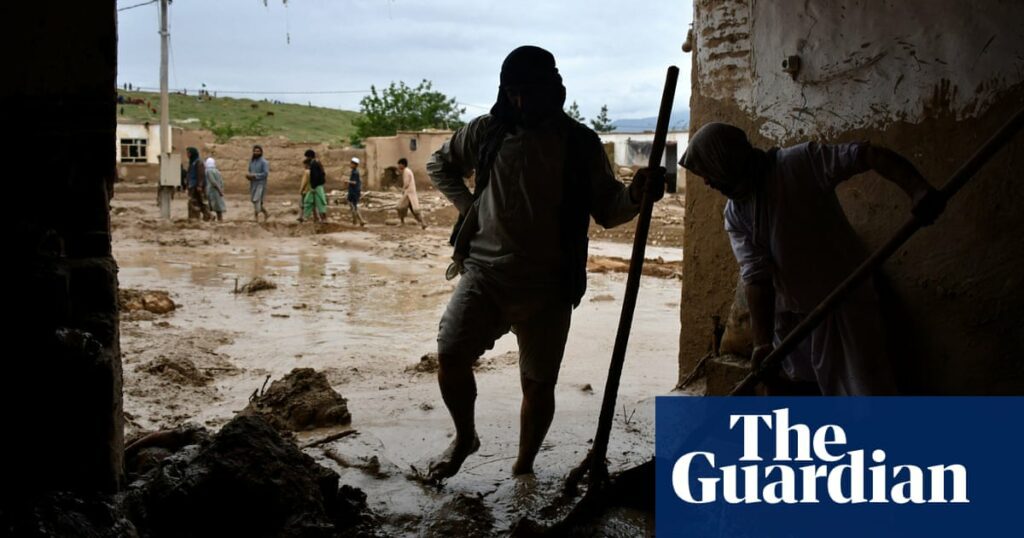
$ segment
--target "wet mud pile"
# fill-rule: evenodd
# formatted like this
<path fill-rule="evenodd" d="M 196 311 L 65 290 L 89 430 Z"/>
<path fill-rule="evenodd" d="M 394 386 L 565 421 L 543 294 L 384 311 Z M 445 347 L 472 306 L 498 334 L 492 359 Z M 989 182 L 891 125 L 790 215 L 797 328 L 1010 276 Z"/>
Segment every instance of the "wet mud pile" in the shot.
<path fill-rule="evenodd" d="M 236 293 L 254 294 L 260 291 L 276 289 L 277 285 L 273 282 L 267 279 L 260 277 L 255 277 L 237 290 Z"/>
<path fill-rule="evenodd" d="M 130 482 L 126 491 L 118 495 L 84 497 L 67 493 L 55 493 L 0 510 L 0 534 L 33 537 L 159 538 L 244 536 L 251 537 L 320 538 L 344 536 L 377 536 L 376 517 L 368 508 L 366 494 L 351 486 L 339 486 L 339 475 L 318 464 L 260 416 L 238 416 L 213 435 L 198 425 L 151 433 L 131 442 L 126 448 L 126 465 Z"/>
<path fill-rule="evenodd" d="M 266 391 L 253 397 L 248 406 L 242 411 L 242 415 L 259 415 L 280 430 L 293 431 L 304 431 L 323 427 L 347 425 L 351 423 L 351 415 L 347 406 L 347 400 L 332 389 L 325 374 L 310 368 L 296 368 L 281 379 L 274 381 Z"/>
<path fill-rule="evenodd" d="M 319 465 L 263 418 L 249 415 L 236 417 L 214 435 L 208 436 L 204 430 L 180 430 L 142 448 L 128 451 L 128 462 L 137 466 L 130 475 L 134 479 L 123 498 L 124 511 L 143 537 L 155 538 L 188 536 L 321 537 L 348 535 L 372 535 L 373 516 L 366 507 L 366 494 L 349 486 L 339 487 L 339 477 L 335 472 Z M 168 454 L 157 462 L 152 453 L 156 448 Z"/>
<path fill-rule="evenodd" d="M 122 288 L 118 292 L 119 310 L 122 318 L 129 321 L 146 320 L 151 320 L 163 315 L 172 313 L 178 306 L 170 297 L 168 291 L 156 290 L 148 290 L 126 289 Z"/>

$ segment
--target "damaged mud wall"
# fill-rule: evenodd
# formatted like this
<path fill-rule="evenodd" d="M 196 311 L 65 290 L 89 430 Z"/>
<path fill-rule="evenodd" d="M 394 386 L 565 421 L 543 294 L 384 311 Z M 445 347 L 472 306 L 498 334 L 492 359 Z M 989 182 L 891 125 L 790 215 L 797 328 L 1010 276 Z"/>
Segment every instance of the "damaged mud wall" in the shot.
<path fill-rule="evenodd" d="M 385 190 L 388 186 L 382 183 L 386 167 L 396 166 L 398 159 L 406 158 L 414 175 L 418 190 L 434 189 L 427 175 L 426 164 L 433 153 L 452 137 L 452 131 L 427 129 L 420 131 L 402 131 L 393 136 L 385 137 L 370 137 L 365 140 L 367 177 L 363 178 L 369 188 L 376 190 Z"/>
<path fill-rule="evenodd" d="M 350 173 L 349 162 L 353 156 L 365 160 L 365 150 L 347 147 L 341 148 L 322 143 L 305 143 L 289 141 L 281 137 L 238 137 L 221 144 L 217 143 L 203 131 L 191 131 L 190 135 L 201 139 L 201 144 L 195 144 L 203 158 L 214 157 L 224 178 L 226 191 L 230 193 L 248 193 L 249 183 L 246 177 L 254 143 L 261 145 L 271 168 L 268 184 L 268 193 L 279 194 L 298 193 L 303 171 L 304 152 L 308 149 L 314 150 L 325 169 L 327 182 L 325 186 L 327 191 L 347 189 L 347 183 Z M 361 164 L 360 171 L 365 182 L 366 168 Z"/>
<path fill-rule="evenodd" d="M 936 187 L 941 185 L 1024 101 L 1024 4 L 1010 0 L 967 4 L 954 0 L 842 0 L 793 3 L 746 0 L 695 0 L 691 134 L 709 121 L 731 122 L 747 130 L 755 144 L 765 148 L 815 140 L 829 142 L 868 140 L 906 155 Z M 903 388 L 912 393 L 1021 393 L 1024 389 L 1024 243 L 1019 239 L 1024 226 L 1024 138 L 1018 136 L 953 200 L 939 222 L 915 235 L 886 265 L 881 283 L 888 330 Z M 687 201 L 680 352 L 681 375 L 686 375 L 711 346 L 713 317 L 726 320 L 732 302 L 737 270 L 721 220 L 725 199 L 705 186 L 700 178 L 686 174 Z M 902 191 L 873 174 L 866 174 L 839 187 L 839 197 L 851 222 L 869 247 L 877 247 L 907 219 L 910 205 Z"/>
<path fill-rule="evenodd" d="M 19 52 L 9 57 L 2 91 L 4 124 L 19 132 L 6 145 L 5 201 L 7 289 L 4 302 L 3 421 L 4 433 L 0 451 L 0 509 L 12 500 L 23 501 L 44 490 L 115 491 L 123 481 L 121 375 L 117 313 L 117 267 L 112 257 L 108 204 L 117 165 L 110 145 L 115 136 L 116 1 L 5 4 L 0 19 L 8 22 L 2 36 L 3 50 Z"/>

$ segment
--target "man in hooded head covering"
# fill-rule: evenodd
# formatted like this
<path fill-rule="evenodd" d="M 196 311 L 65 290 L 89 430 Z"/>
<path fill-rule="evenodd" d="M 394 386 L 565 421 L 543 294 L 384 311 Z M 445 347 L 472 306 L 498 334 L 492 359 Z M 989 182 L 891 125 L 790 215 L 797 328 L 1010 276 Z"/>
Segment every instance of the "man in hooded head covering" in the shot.
<path fill-rule="evenodd" d="M 664 188 L 664 169 L 639 173 L 628 188 L 615 179 L 597 134 L 563 113 L 566 92 L 552 54 L 536 46 L 526 46 L 512 50 L 502 65 L 497 99 L 489 114 L 476 118 L 460 129 L 431 158 L 426 168 L 432 181 L 465 218 L 453 243 L 464 246 L 461 278 L 441 320 L 438 338 L 440 392 L 455 424 L 456 436 L 448 450 L 430 466 L 430 478 L 440 480 L 456 473 L 467 456 L 479 449 L 474 420 L 476 388 L 472 364 L 510 329 L 516 333 L 520 353 L 520 379 L 523 393 L 518 457 L 512 468 L 513 475 L 532 473 L 534 460 L 554 416 L 554 393 L 573 309 L 579 303 L 585 288 L 589 217 L 607 228 L 630 221 L 636 214 L 645 188 L 660 199 Z M 463 180 L 475 171 L 476 189 L 471 192 Z"/>
<path fill-rule="evenodd" d="M 188 147 L 186 151 L 189 161 L 186 176 L 186 182 L 189 198 L 189 206 L 188 215 L 189 219 L 199 218 L 201 213 L 203 220 L 210 220 L 211 216 L 207 208 L 204 195 L 206 186 L 206 177 L 204 164 L 201 160 L 197 148 L 193 147 Z"/>
<path fill-rule="evenodd" d="M 864 248 L 845 215 L 834 190 L 838 184 L 855 175 L 872 170 L 901 188 L 914 201 L 913 212 L 927 223 L 942 211 L 941 198 L 907 159 L 887 149 L 866 143 L 828 145 L 809 142 L 786 148 L 764 151 L 752 146 L 743 130 L 729 124 L 711 123 L 702 127 L 691 139 L 680 163 L 728 198 L 724 213 L 725 227 L 738 263 L 751 316 L 754 339 L 753 362 L 756 366 L 782 339 L 867 257 Z M 886 354 L 877 296 L 870 282 L 852 293 L 783 363 L 783 378 L 774 383 L 776 387 L 795 381 L 816 384 L 820 392 L 827 395 L 892 395 L 896 390 Z"/>
<path fill-rule="evenodd" d="M 254 209 L 255 219 L 258 223 L 260 213 L 264 214 L 264 221 L 269 220 L 269 215 L 263 204 L 266 191 L 269 172 L 269 164 L 263 154 L 262 146 L 254 144 L 246 178 L 250 181 L 250 189 L 251 199 Z"/>

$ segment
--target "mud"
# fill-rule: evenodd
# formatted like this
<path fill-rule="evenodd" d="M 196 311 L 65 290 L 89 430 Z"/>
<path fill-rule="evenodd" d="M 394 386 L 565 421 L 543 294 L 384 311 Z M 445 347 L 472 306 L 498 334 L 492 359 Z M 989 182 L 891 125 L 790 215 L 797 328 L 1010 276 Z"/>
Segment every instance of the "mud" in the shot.
<path fill-rule="evenodd" d="M 582 459 L 592 442 L 624 289 L 625 274 L 613 271 L 590 274 L 587 299 L 576 309 L 557 388 L 558 412 L 535 466 L 537 475 L 513 480 L 510 473 L 518 442 L 518 417 L 521 394 L 514 334 L 506 335 L 477 363 L 477 427 L 483 446 L 440 491 L 423 487 L 407 478 L 409 467 L 433 458 L 449 444 L 453 428 L 439 393 L 433 365 L 419 366 L 421 357 L 436 351 L 437 325 L 455 282 L 442 277 L 451 253 L 447 241 L 455 213 L 434 191 L 420 193 L 429 229 L 383 225 L 396 214 L 390 206 L 397 193 L 369 195 L 375 209 L 363 208 L 367 228 L 350 227 L 346 208 L 331 205 L 327 225 L 297 222 L 296 204 L 292 196 L 268 196 L 269 223 L 253 223 L 247 197 L 229 194 L 225 222 L 160 221 L 152 190 L 117 190 L 113 202 L 114 251 L 123 288 L 167 290 L 179 307 L 173 312 L 148 319 L 121 319 L 126 435 L 172 429 L 189 421 L 215 432 L 246 407 L 253 392 L 301 367 L 321 372 L 332 389 L 345 397 L 353 424 L 296 432 L 299 446 L 354 427 L 358 433 L 303 450 L 320 465 L 334 470 L 342 483 L 366 492 L 368 507 L 379 516 L 378 529 L 386 535 L 431 535 L 429 529 L 455 515 L 441 509 L 460 495 L 479 498 L 493 520 L 489 533 L 504 535 L 522 515 L 537 513 L 560 491 L 563 476 Z M 647 461 L 653 450 L 653 396 L 671 391 L 676 379 L 679 326 L 679 280 L 644 277 L 640 292 L 609 452 L 612 472 Z M 676 238 L 674 219 L 682 217 L 681 205 L 670 195 L 655 208 L 654 237 Z M 631 234 L 616 232 L 617 240 L 595 239 L 590 247 L 593 257 L 629 258 Z M 619 535 L 643 534 L 644 516 L 617 513 L 605 526 Z M 647 256 L 675 266 L 683 259 L 679 242 L 668 240 L 648 247 Z M 167 363 L 194 366 L 204 383 L 170 380 Z M 278 289 L 251 294 L 232 292 L 257 276 L 274 281 Z M 172 215 L 185 216 L 184 199 L 173 200 Z"/>
<path fill-rule="evenodd" d="M 260 277 L 256 277 L 251 280 L 238 289 L 236 293 L 254 294 L 260 291 L 276 289 L 277 285 L 273 282 L 267 279 Z"/>
<path fill-rule="evenodd" d="M 136 290 L 123 288 L 119 290 L 119 308 L 122 313 L 141 311 L 145 311 L 156 314 L 166 314 L 172 312 L 176 307 L 168 292 L 160 290 Z"/>
<path fill-rule="evenodd" d="M 642 274 L 646 276 L 665 278 L 681 279 L 681 272 L 682 266 L 681 261 L 673 262 L 666 262 L 662 257 L 653 259 L 645 259 L 642 269 Z M 610 272 L 623 273 L 628 273 L 630 263 L 628 259 L 614 257 L 598 256 L 592 255 L 588 257 L 587 270 L 592 273 L 606 273 Z"/>
<path fill-rule="evenodd" d="M 274 427 L 259 416 L 239 416 L 228 423 L 215 435 L 199 443 L 182 447 L 132 484 L 125 495 L 124 504 L 130 518 L 145 536 L 158 537 L 198 536 L 331 537 L 373 519 L 366 506 L 366 494 L 353 488 L 339 488 L 338 475 L 316 463 L 292 442 L 282 437 Z"/>
<path fill-rule="evenodd" d="M 20 506 L 15 506 L 6 511 L 0 511 L 0 532 L 5 536 L 14 536 L 28 538 L 74 537 L 93 538 L 136 538 L 140 536 L 136 528 L 121 508 L 115 498 L 106 496 L 83 497 L 65 492 L 55 492 Z"/>
<path fill-rule="evenodd" d="M 241 414 L 258 414 L 278 429 L 292 431 L 301 431 L 327 427 L 348 425 L 353 421 L 345 399 L 331 388 L 326 375 L 311 368 L 296 368 L 284 377 L 273 382 L 266 391 L 251 399 L 249 404 Z"/>

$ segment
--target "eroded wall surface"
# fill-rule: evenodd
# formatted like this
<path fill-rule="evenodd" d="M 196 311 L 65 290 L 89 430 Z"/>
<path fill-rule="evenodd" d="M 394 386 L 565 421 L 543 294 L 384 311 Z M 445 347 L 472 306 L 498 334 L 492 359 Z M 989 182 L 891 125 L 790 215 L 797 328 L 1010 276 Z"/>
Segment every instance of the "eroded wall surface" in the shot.
<path fill-rule="evenodd" d="M 787 145 L 811 139 L 827 142 L 866 140 L 892 148 L 909 158 L 934 185 L 939 186 L 1012 114 L 1024 106 L 1024 3 L 994 0 L 975 4 L 951 0 L 770 2 L 753 0 L 697 0 L 695 4 L 695 39 L 691 133 L 709 121 L 728 121 L 746 129 L 757 146 Z M 1019 237 L 1024 228 L 1024 137 L 1018 136 L 952 202 L 938 223 L 918 233 L 886 264 L 883 280 L 891 345 L 904 388 L 913 392 L 938 393 L 1024 392 L 1024 242 Z M 724 199 L 703 185 L 702 179 L 686 174 L 687 204 L 680 360 L 683 376 L 709 348 L 713 316 L 727 317 L 736 279 L 736 265 L 721 224 Z M 907 219 L 910 203 L 899 189 L 873 174 L 865 174 L 839 187 L 840 200 L 852 224 L 870 248 L 878 246 Z M 795 77 L 783 70 L 783 59 L 799 55 L 801 66 Z"/>

